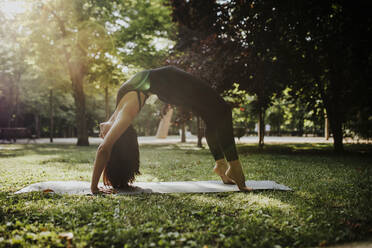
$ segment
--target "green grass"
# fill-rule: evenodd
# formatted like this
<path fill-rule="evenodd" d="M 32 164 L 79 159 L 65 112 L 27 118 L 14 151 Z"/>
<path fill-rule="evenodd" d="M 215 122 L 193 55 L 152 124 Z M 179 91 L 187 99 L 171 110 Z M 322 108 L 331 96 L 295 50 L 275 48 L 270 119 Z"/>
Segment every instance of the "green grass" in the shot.
<path fill-rule="evenodd" d="M 167 247 L 171 246 L 212 247 L 307 247 L 368 239 L 372 234 L 372 147 L 368 145 L 350 145 L 346 147 L 350 152 L 341 156 L 333 154 L 331 145 L 325 144 L 302 144 L 268 145 L 260 152 L 255 145 L 240 145 L 239 150 L 247 179 L 258 180 L 274 180 L 293 188 L 294 192 L 262 191 L 251 193 L 185 194 L 149 194 L 129 196 L 69 196 L 36 192 L 19 195 L 12 194 L 17 190 L 34 182 L 54 180 L 90 180 L 96 146 L 78 147 L 71 145 L 29 145 L 3 144 L 0 149 L 0 247 L 22 247 L 26 246 L 45 247 L 65 247 L 67 241 L 58 236 L 62 233 L 71 232 L 74 236 L 72 242 L 73 247 Z M 173 144 L 169 145 L 141 145 L 141 176 L 136 180 L 141 181 L 219 180 L 212 172 L 213 160 L 207 149 L 197 149 L 194 144 Z"/>

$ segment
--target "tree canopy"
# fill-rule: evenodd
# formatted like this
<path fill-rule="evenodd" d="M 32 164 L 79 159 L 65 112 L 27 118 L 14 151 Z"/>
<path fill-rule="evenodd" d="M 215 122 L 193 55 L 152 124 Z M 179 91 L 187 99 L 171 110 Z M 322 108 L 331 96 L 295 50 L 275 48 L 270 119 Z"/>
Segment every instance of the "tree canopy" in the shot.
<path fill-rule="evenodd" d="M 179 28 L 178 43 L 176 47 L 181 53 L 172 62 L 185 66 L 191 71 L 199 71 L 214 86 L 220 91 L 231 89 L 234 83 L 256 97 L 252 110 L 258 113 L 262 129 L 265 111 L 271 104 L 275 97 L 280 97 L 285 88 L 294 99 L 300 99 L 301 104 L 307 106 L 308 110 L 323 116 L 323 108 L 330 121 L 336 151 L 343 151 L 342 138 L 346 125 L 355 131 L 358 125 L 361 127 L 371 125 L 371 104 L 370 68 L 372 55 L 370 46 L 371 18 L 368 12 L 371 3 L 353 3 L 337 0 L 303 2 L 293 1 L 212 1 L 187 1 L 176 0 L 172 1 L 173 10 L 173 18 L 177 23 Z M 366 135 L 366 128 L 360 128 L 358 133 Z"/>
<path fill-rule="evenodd" d="M 86 145 L 99 120 L 107 119 L 114 105 L 115 91 L 122 82 L 139 70 L 153 68 L 167 63 L 175 65 L 206 81 L 231 103 L 237 126 L 253 128 L 253 122 L 259 122 L 258 131 L 262 146 L 265 123 L 270 123 L 277 132 L 293 128 L 294 132 L 301 135 L 311 125 L 317 129 L 323 129 L 325 117 L 329 120 L 336 150 L 343 151 L 342 138 L 349 133 L 365 138 L 372 137 L 371 77 L 370 70 L 372 61 L 371 40 L 372 17 L 368 13 L 372 3 L 335 0 L 301 2 L 290 0 L 283 1 L 241 0 L 168 0 L 140 1 L 51 0 L 47 1 L 28 1 L 25 12 L 10 14 L 0 11 L 0 103 L 0 126 L 16 126 L 30 119 L 43 123 L 42 134 L 53 132 L 44 122 L 53 115 L 58 126 L 57 134 L 61 135 L 68 126 L 76 129 L 79 145 Z M 159 110 L 151 107 L 148 114 L 157 118 Z M 176 118 L 178 123 L 184 110 Z"/>
<path fill-rule="evenodd" d="M 113 89 L 131 75 L 130 71 L 139 68 L 148 68 L 158 66 L 168 51 L 171 44 L 169 38 L 173 35 L 169 9 L 161 0 L 153 1 L 112 1 L 106 2 L 90 0 L 80 1 L 73 0 L 63 1 L 40 1 L 29 2 L 28 11 L 16 16 L 16 20 L 6 20 L 14 26 L 7 40 L 1 43 L 2 59 L 3 72 L 21 70 L 21 72 L 1 74 L 11 85 L 10 90 L 23 82 L 20 78 L 21 73 L 27 69 L 35 75 L 37 81 L 41 82 L 39 94 L 41 99 L 46 97 L 51 89 L 56 90 L 60 84 L 67 91 L 71 92 L 74 100 L 74 106 L 78 139 L 78 145 L 88 145 L 88 131 L 91 130 L 90 115 L 95 113 L 87 113 L 86 100 L 86 92 L 93 92 L 90 88 L 104 89 L 105 93 L 106 107 L 106 118 L 109 111 L 108 94 L 108 88 Z M 13 64 L 7 63 L 7 56 L 12 57 Z M 15 110 L 10 109 L 7 115 L 14 116 Z M 8 46 L 12 46 L 16 51 L 11 54 Z M 3 100 L 14 106 L 10 98 Z M 23 63 L 18 63 L 15 59 L 19 60 Z M 17 95 L 10 92 L 10 96 Z M 25 83 L 23 86 L 30 86 Z M 0 27 L 5 28 L 5 24 Z"/>

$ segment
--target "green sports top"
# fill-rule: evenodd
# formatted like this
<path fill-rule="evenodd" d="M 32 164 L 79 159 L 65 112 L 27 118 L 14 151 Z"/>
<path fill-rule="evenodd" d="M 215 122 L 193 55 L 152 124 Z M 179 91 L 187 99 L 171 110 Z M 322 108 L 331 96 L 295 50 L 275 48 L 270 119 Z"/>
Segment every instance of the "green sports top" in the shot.
<path fill-rule="evenodd" d="M 121 85 L 121 86 L 118 91 L 117 96 L 116 106 L 117 106 L 119 102 L 124 95 L 130 91 L 142 92 L 143 93 L 147 96 L 150 88 L 150 81 L 149 76 L 150 72 L 149 70 L 145 70 L 135 74 L 134 76 Z"/>

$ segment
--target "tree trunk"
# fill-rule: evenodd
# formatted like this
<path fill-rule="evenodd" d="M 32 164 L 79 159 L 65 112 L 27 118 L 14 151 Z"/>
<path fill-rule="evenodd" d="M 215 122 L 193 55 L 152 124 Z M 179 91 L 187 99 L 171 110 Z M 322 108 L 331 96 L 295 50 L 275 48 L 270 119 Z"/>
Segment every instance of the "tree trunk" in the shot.
<path fill-rule="evenodd" d="M 40 117 L 38 113 L 37 112 L 34 116 L 35 120 L 35 132 L 36 138 L 40 138 Z"/>
<path fill-rule="evenodd" d="M 74 137 L 74 128 L 71 126 L 69 126 L 68 131 L 68 137 Z"/>
<path fill-rule="evenodd" d="M 334 146 L 335 152 L 340 153 L 342 153 L 344 150 L 343 143 L 343 139 L 342 122 L 340 116 L 339 116 L 332 114 L 330 115 L 329 116 L 329 120 L 331 129 L 333 136 L 334 142 Z"/>
<path fill-rule="evenodd" d="M 181 126 L 181 143 L 185 143 L 186 141 L 186 127 L 185 123 L 182 123 Z"/>
<path fill-rule="evenodd" d="M 17 81 L 16 85 L 15 83 L 15 104 L 14 108 L 15 108 L 14 114 L 15 112 L 14 126 L 17 127 L 19 126 L 19 111 L 20 113 L 19 108 L 19 95 L 18 82 L 20 81 Z"/>
<path fill-rule="evenodd" d="M 72 83 L 74 92 L 74 99 L 76 110 L 77 137 L 78 138 L 77 143 L 78 146 L 89 146 L 88 134 L 86 116 L 85 97 L 84 90 L 83 86 L 84 76 L 82 65 L 75 65 L 72 63 L 69 64 L 69 69 Z"/>
<path fill-rule="evenodd" d="M 262 149 L 264 145 L 264 138 L 265 128 L 264 117 L 263 119 L 264 112 L 262 108 L 260 106 L 259 110 L 258 127 L 259 145 L 259 148 Z"/>
<path fill-rule="evenodd" d="M 14 121 L 14 88 L 14 84 L 10 78 L 9 77 L 8 82 L 10 86 L 9 88 L 8 103 L 8 128 L 13 127 Z"/>
<path fill-rule="evenodd" d="M 333 125 L 332 131 L 333 135 L 334 143 L 334 148 L 336 152 L 338 152 L 342 153 L 344 150 L 343 143 L 343 139 L 342 124 L 340 121 L 336 121 Z"/>
<path fill-rule="evenodd" d="M 77 130 L 77 134 L 78 138 L 77 145 L 80 146 L 89 146 L 88 134 L 85 109 L 86 111 L 85 104 L 85 96 L 83 90 L 83 84 L 82 80 L 75 83 L 75 95 L 75 103 L 77 114 L 76 112 Z"/>
<path fill-rule="evenodd" d="M 84 79 L 86 72 L 86 68 L 84 59 L 77 59 L 73 60 L 71 54 L 68 50 L 67 44 L 63 48 L 64 54 L 68 68 L 69 74 L 72 83 L 74 94 L 73 92 L 76 111 L 77 137 L 78 138 L 77 143 L 78 146 L 87 146 L 89 145 L 87 125 L 86 116 L 85 100 L 85 96 L 83 86 Z M 52 14 L 56 20 L 62 36 L 63 38 L 67 37 L 68 33 L 66 32 L 65 21 L 60 18 L 56 13 L 52 12 Z M 76 44 L 77 51 L 80 51 L 75 54 L 75 58 L 77 56 L 80 58 L 86 58 L 87 55 L 85 50 L 81 49 L 80 45 Z"/>
<path fill-rule="evenodd" d="M 304 135 L 304 115 L 302 111 L 301 112 L 298 116 L 297 131 L 297 135 L 301 137 Z"/>
<path fill-rule="evenodd" d="M 325 86 L 321 87 L 322 91 L 321 92 L 326 111 L 326 116 L 328 117 L 330 129 L 333 135 L 334 145 L 334 149 L 336 153 L 340 153 L 344 152 L 343 141 L 343 133 L 342 126 L 345 115 L 345 113 L 349 107 L 345 105 L 345 95 L 343 94 L 343 90 L 344 80 L 338 70 L 335 66 L 336 61 L 332 61 L 333 68 L 331 69 L 329 85 L 327 86 L 327 90 L 324 90 Z"/>
<path fill-rule="evenodd" d="M 329 120 L 330 128 L 333 135 L 334 145 L 335 152 L 340 153 L 344 151 L 343 145 L 343 141 L 342 120 L 342 113 L 338 106 L 337 102 L 333 102 L 329 104 L 328 103 L 328 107 L 326 106 L 327 115 Z"/>
<path fill-rule="evenodd" d="M 50 89 L 50 95 L 49 99 L 50 107 L 50 128 L 49 133 L 50 139 L 50 143 L 53 143 L 54 126 L 54 119 L 53 102 L 53 89 Z"/>
<path fill-rule="evenodd" d="M 202 144 L 203 132 L 202 121 L 200 117 L 198 115 L 197 118 L 197 136 L 198 140 L 197 143 L 197 147 L 203 148 Z"/>
<path fill-rule="evenodd" d="M 109 94 L 108 87 L 106 84 L 105 89 L 105 111 L 106 121 L 108 121 L 110 117 L 109 101 Z"/>
<path fill-rule="evenodd" d="M 331 83 L 330 87 L 331 89 L 327 95 L 323 93 L 323 100 L 325 104 L 326 114 L 328 118 L 331 131 L 333 135 L 334 145 L 334 149 L 336 153 L 341 153 L 344 151 L 343 142 L 343 132 L 342 127 L 345 109 L 342 108 L 343 104 L 343 100 L 341 98 L 341 93 L 340 85 L 332 82 L 338 82 L 341 80 L 338 78 L 336 76 Z"/>
<path fill-rule="evenodd" d="M 324 128 L 325 134 L 325 139 L 328 140 L 329 140 L 330 135 L 329 132 L 329 121 L 327 115 L 325 115 L 325 128 L 324 126 L 325 130 Z"/>
<path fill-rule="evenodd" d="M 9 89 L 9 98 L 8 98 L 6 110 L 7 110 L 7 127 L 9 128 L 11 127 L 12 113 L 12 108 L 11 110 L 12 102 L 11 104 L 12 98 L 11 99 L 12 93 L 12 86 L 10 86 Z"/>
<path fill-rule="evenodd" d="M 264 100 L 266 96 L 265 91 L 265 81 L 264 77 L 265 73 L 263 69 L 263 65 L 261 60 L 259 63 L 257 70 L 258 77 L 257 79 L 259 83 L 258 86 L 257 96 L 258 112 L 258 126 L 259 144 L 259 149 L 263 149 L 264 143 L 265 126 L 264 119 L 265 110 L 264 105 L 265 107 L 265 102 Z"/>

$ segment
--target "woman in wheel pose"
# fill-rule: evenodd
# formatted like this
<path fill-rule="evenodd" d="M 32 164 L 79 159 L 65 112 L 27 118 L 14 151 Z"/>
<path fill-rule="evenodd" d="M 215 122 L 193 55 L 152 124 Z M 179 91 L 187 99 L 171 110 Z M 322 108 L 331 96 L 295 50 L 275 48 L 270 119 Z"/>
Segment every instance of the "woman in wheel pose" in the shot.
<path fill-rule="evenodd" d="M 104 184 L 119 188 L 128 187 L 128 183 L 133 182 L 135 175 L 139 173 L 139 155 L 137 137 L 131 123 L 141 109 L 149 95 L 154 94 L 161 100 L 169 104 L 186 107 L 205 120 L 206 128 L 205 135 L 210 150 L 215 160 L 214 172 L 219 175 L 225 184 L 236 184 L 241 191 L 251 191 L 251 188 L 246 187 L 244 174 L 238 156 L 233 135 L 231 107 L 209 86 L 197 78 L 173 66 L 166 66 L 160 68 L 141 71 L 123 84 L 117 93 L 116 108 L 110 119 L 106 122 L 100 124 L 100 136 L 104 139 L 97 149 L 91 184 L 91 193 L 111 193 L 111 189 L 97 187 L 102 171 Z"/>

